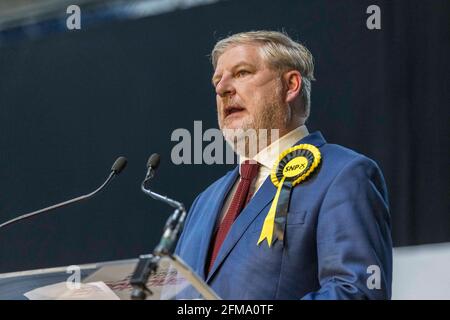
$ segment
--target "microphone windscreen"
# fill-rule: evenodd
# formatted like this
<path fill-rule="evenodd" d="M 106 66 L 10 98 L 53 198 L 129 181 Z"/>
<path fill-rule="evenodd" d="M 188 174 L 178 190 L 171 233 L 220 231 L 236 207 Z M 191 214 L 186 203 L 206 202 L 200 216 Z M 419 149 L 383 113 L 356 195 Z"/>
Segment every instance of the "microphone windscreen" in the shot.
<path fill-rule="evenodd" d="M 152 168 L 155 170 L 158 168 L 160 161 L 160 155 L 156 153 L 153 153 L 149 158 L 147 164 L 147 168 L 151 167 Z"/>
<path fill-rule="evenodd" d="M 117 174 L 118 174 L 125 168 L 127 164 L 127 160 L 126 158 L 121 156 L 122 157 L 117 158 L 113 165 L 111 169 L 113 171 Z"/>

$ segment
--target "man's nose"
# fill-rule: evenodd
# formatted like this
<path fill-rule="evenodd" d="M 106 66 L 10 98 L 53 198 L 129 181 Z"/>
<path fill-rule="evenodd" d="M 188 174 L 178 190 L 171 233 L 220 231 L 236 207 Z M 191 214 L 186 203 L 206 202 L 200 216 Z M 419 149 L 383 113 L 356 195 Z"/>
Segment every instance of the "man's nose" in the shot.
<path fill-rule="evenodd" d="M 227 76 L 224 76 L 216 86 L 216 92 L 220 97 L 224 97 L 231 96 L 235 94 L 235 90 L 231 77 Z"/>

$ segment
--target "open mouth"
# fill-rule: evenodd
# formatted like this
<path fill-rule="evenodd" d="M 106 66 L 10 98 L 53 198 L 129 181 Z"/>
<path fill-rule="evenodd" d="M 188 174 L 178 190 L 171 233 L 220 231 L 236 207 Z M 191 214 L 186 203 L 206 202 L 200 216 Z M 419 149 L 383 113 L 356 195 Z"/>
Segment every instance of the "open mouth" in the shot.
<path fill-rule="evenodd" d="M 241 112 L 245 110 L 245 108 L 236 105 L 234 106 L 229 106 L 225 108 L 225 118 L 231 115 L 233 115 L 237 113 Z"/>

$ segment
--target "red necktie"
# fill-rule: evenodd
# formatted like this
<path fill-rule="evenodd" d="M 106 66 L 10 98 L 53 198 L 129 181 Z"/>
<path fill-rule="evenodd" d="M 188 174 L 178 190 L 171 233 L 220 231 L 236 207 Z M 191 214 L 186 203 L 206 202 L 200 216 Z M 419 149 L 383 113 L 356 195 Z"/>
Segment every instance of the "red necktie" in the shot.
<path fill-rule="evenodd" d="M 213 242 L 210 244 L 213 245 L 208 266 L 208 272 L 210 271 L 219 252 L 220 248 L 234 221 L 250 199 L 249 189 L 253 180 L 257 175 L 259 167 L 258 162 L 246 160 L 240 166 L 240 180 L 237 188 L 230 205 L 216 233 Z"/>

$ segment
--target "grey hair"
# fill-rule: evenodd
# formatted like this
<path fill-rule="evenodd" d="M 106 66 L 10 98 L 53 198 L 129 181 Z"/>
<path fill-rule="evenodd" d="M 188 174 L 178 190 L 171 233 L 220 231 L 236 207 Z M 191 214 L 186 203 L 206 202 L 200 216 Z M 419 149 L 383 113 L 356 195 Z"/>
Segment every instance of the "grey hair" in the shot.
<path fill-rule="evenodd" d="M 251 31 L 234 34 L 217 42 L 211 53 L 211 58 L 214 69 L 216 68 L 219 57 L 229 48 L 237 45 L 246 44 L 259 44 L 262 55 L 268 64 L 273 68 L 281 73 L 291 70 L 295 70 L 299 71 L 302 77 L 301 94 L 305 111 L 305 118 L 309 116 L 311 104 L 311 81 L 315 80 L 314 75 L 314 63 L 312 55 L 306 47 L 299 43 L 294 41 L 285 33 L 281 32 L 260 30 L 261 31 Z"/>

